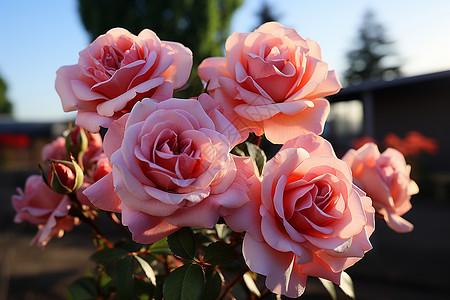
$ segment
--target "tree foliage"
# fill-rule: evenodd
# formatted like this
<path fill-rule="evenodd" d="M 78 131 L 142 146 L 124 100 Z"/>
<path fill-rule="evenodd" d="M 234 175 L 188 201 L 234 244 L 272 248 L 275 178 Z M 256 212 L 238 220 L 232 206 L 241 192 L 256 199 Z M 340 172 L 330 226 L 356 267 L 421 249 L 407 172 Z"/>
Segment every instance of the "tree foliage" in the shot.
<path fill-rule="evenodd" d="M 12 104 L 7 97 L 6 93 L 7 87 L 7 85 L 5 81 L 0 77 L 0 114 L 4 114 L 9 115 L 12 113 Z"/>
<path fill-rule="evenodd" d="M 267 22 L 277 21 L 278 17 L 276 14 L 274 14 L 273 10 L 267 2 L 268 1 L 263 1 L 262 5 L 260 9 L 257 14 L 259 20 L 258 21 L 259 23 L 257 27 Z"/>
<path fill-rule="evenodd" d="M 384 27 L 376 21 L 373 11 L 367 11 L 364 16 L 364 20 L 359 30 L 357 46 L 354 50 L 349 51 L 347 55 L 348 67 L 344 74 L 344 79 L 347 84 L 357 84 L 363 81 L 381 79 L 390 79 L 401 76 L 400 67 L 396 61 L 391 58 L 395 58 L 391 49 L 392 42 L 387 39 Z"/>
<path fill-rule="evenodd" d="M 204 58 L 214 56 L 222 56 L 224 43 L 229 34 L 229 29 L 232 16 L 235 10 L 242 4 L 242 0 L 177 0 L 173 1 L 161 0 L 79 0 L 79 10 L 82 21 L 92 40 L 114 27 L 122 27 L 135 34 L 146 28 L 150 29 L 157 33 L 160 39 L 179 42 L 191 49 L 194 54 L 193 76 L 196 74 L 196 68 Z M 194 83 L 190 82 L 198 88 L 200 82 Z"/>

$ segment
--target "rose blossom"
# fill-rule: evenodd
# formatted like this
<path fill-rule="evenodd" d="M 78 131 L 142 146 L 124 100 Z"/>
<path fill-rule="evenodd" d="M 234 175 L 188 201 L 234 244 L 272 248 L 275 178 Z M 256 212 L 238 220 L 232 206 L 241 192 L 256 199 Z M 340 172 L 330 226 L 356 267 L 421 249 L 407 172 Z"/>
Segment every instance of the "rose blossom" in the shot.
<path fill-rule="evenodd" d="M 41 153 L 41 157 L 42 161 L 53 160 L 69 160 L 71 159 L 66 147 L 66 138 L 61 136 L 53 141 L 45 145 L 42 149 Z M 86 132 L 88 140 L 88 146 L 83 156 L 83 166 L 88 166 L 97 160 L 97 157 L 103 153 L 103 144 L 101 136 L 99 133 L 94 133 Z"/>
<path fill-rule="evenodd" d="M 65 138 L 61 136 L 60 136 L 51 142 L 45 145 L 42 149 L 41 153 L 41 157 L 42 161 L 46 161 L 51 159 L 56 160 L 66 160 L 69 158 L 65 145 Z"/>
<path fill-rule="evenodd" d="M 226 41 L 226 58 L 216 57 L 205 59 L 198 68 L 199 75 L 208 85 L 208 90 L 214 98 L 220 102 L 228 119 L 241 131 L 243 141 L 247 136 L 249 131 L 253 131 L 258 135 L 265 133 L 266 137 L 273 143 L 283 143 L 288 140 L 309 132 L 320 134 L 323 130 L 325 120 L 329 112 L 329 104 L 327 100 L 319 98 L 339 92 L 341 86 L 334 71 L 329 71 L 327 63 L 322 60 L 320 47 L 317 43 L 309 39 L 303 40 L 294 29 L 283 27 L 280 23 L 270 22 L 262 25 L 252 33 L 233 33 Z"/>
<path fill-rule="evenodd" d="M 112 167 L 108 158 L 104 153 L 101 153 L 101 154 L 91 161 L 90 168 L 87 172 L 93 183 L 99 180 L 106 175 L 112 171 Z"/>
<path fill-rule="evenodd" d="M 87 148 L 82 158 L 84 171 L 85 174 L 83 183 L 79 191 L 77 189 L 77 194 L 80 194 L 79 200 L 81 204 L 91 206 L 91 202 L 87 200 L 85 196 L 81 194 L 82 191 L 93 183 L 97 181 L 108 173 L 113 171 L 108 158 L 103 152 L 103 142 L 100 134 L 96 133 L 86 132 L 88 141 Z M 41 153 L 41 157 L 43 161 L 65 161 L 70 162 L 71 158 L 66 147 L 66 137 L 59 137 L 44 146 Z"/>
<path fill-rule="evenodd" d="M 71 206 L 71 202 L 68 196 L 56 193 L 51 189 L 48 186 L 39 175 L 32 175 L 26 180 L 25 191 L 18 189 L 18 195 L 12 196 L 12 204 L 17 213 L 14 220 L 17 223 L 26 221 L 33 225 L 35 225 L 39 228 L 38 232 L 31 242 L 31 244 L 37 244 L 43 248 L 52 237 L 62 237 L 65 231 L 69 231 L 73 229 L 74 224 L 78 224 L 79 220 L 67 214 Z M 82 202 L 88 202 L 84 195 L 80 192 L 76 194 Z"/>
<path fill-rule="evenodd" d="M 407 165 L 404 157 L 397 149 L 389 148 L 380 154 L 377 146 L 373 143 L 368 143 L 357 150 L 352 149 L 347 152 L 342 159 L 348 163 L 352 170 L 355 184 L 366 192 L 372 199 L 374 207 L 377 213 L 383 216 L 389 227 L 398 232 L 408 232 L 413 230 L 413 225 L 400 216 L 410 210 L 411 206 L 410 200 L 411 196 L 418 193 L 419 189 L 416 183 L 410 179 L 410 173 L 411 167 Z"/>
<path fill-rule="evenodd" d="M 183 86 L 189 77 L 192 65 L 192 52 L 181 44 L 174 42 L 160 41 L 153 31 L 146 29 L 136 36 L 121 28 L 115 28 L 97 38 L 90 46 L 79 53 L 78 65 L 62 66 L 57 72 L 55 87 L 61 99 L 64 111 L 71 111 L 78 110 L 76 124 L 81 126 L 92 132 L 98 132 L 99 126 L 108 127 L 113 120 L 130 111 L 135 103 L 146 97 L 161 100 L 172 98 L 173 90 Z"/>
<path fill-rule="evenodd" d="M 142 243 L 150 243 L 155 242 L 184 226 L 213 227 L 221 215 L 229 215 L 233 209 L 239 208 L 248 201 L 247 192 L 249 188 L 247 180 L 256 173 L 251 159 L 232 156 L 229 152 L 239 137 L 239 133 L 231 124 L 215 107 L 213 99 L 204 93 L 197 99 L 169 99 L 159 103 L 151 99 L 145 99 L 135 105 L 130 114 L 125 115 L 111 125 L 105 137 L 104 148 L 113 165 L 113 171 L 83 192 L 95 206 L 103 209 L 122 213 L 122 223 L 127 226 L 133 234 L 133 240 Z"/>
<path fill-rule="evenodd" d="M 330 144 L 321 137 L 311 134 L 287 142 L 276 156 L 264 166 L 260 198 L 254 198 L 232 217 L 225 220 L 234 231 L 246 231 L 243 244 L 243 255 L 250 270 L 266 276 L 266 286 L 274 292 L 292 297 L 298 297 L 303 293 L 308 275 L 327 279 L 339 284 L 342 271 L 362 258 L 365 252 L 372 248 L 368 239 L 374 229 L 374 210 L 368 197 L 352 183 L 352 176 L 348 165 L 336 157 Z"/>

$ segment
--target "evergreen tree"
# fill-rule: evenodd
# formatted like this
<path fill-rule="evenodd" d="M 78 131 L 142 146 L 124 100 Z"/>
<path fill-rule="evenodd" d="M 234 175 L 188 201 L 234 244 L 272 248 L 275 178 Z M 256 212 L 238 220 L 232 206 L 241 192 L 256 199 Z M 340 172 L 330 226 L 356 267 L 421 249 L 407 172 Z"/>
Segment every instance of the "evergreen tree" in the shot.
<path fill-rule="evenodd" d="M 273 10 L 265 0 L 262 5 L 260 10 L 259 10 L 257 15 L 259 20 L 259 24 L 257 27 L 267 22 L 277 21 L 278 17 L 278 16 L 273 14 Z"/>
<path fill-rule="evenodd" d="M 176 41 L 191 49 L 194 55 L 193 74 L 195 77 L 197 67 L 204 58 L 215 56 L 223 56 L 223 45 L 229 35 L 229 29 L 233 12 L 242 4 L 242 0 L 176 0 L 172 1 L 164 0 L 79 0 L 79 10 L 82 21 L 92 40 L 114 27 L 122 27 L 135 34 L 146 28 L 153 30 L 161 40 Z M 201 88 L 200 79 L 191 83 L 190 93 L 199 92 Z"/>
<path fill-rule="evenodd" d="M 375 14 L 371 11 L 367 11 L 364 16 L 364 20 L 362 25 L 359 30 L 358 45 L 356 49 L 352 50 L 347 54 L 348 68 L 344 74 L 344 79 L 347 84 L 357 84 L 363 81 L 369 80 L 386 79 L 391 79 L 401 75 L 400 68 L 398 64 L 393 65 L 388 62 L 389 58 L 394 58 L 391 48 L 392 42 L 387 39 L 384 27 L 375 20 Z"/>
<path fill-rule="evenodd" d="M 3 79 L 0 76 L 0 115 L 11 115 L 12 111 L 12 104 L 8 99 L 6 95 L 7 86 Z"/>

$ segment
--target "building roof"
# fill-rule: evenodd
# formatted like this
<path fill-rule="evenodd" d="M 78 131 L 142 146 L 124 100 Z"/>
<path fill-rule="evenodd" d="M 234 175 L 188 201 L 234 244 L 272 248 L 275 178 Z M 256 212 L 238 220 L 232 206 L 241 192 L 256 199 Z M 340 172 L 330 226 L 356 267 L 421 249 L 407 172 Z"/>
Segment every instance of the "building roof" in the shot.
<path fill-rule="evenodd" d="M 337 94 L 326 97 L 331 102 L 335 102 L 347 100 L 352 99 L 356 99 L 361 98 L 361 96 L 364 92 L 385 90 L 395 88 L 402 88 L 406 87 L 410 85 L 414 85 L 434 82 L 435 81 L 439 82 L 442 81 L 446 82 L 446 87 L 450 87 L 450 70 L 445 71 L 409 77 L 400 78 L 389 81 L 382 80 L 372 81 L 366 81 L 360 84 L 356 85 L 352 85 L 343 89 Z"/>

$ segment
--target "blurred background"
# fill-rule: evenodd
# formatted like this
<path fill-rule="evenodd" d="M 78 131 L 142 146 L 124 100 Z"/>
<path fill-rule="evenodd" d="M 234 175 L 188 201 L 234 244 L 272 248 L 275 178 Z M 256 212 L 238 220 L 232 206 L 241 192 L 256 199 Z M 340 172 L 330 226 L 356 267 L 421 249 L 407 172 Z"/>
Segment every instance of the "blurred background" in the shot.
<path fill-rule="evenodd" d="M 414 232 L 406 234 L 393 233 L 380 219 L 372 239 L 374 247 L 361 262 L 348 270 L 355 282 L 357 299 L 448 299 L 450 276 L 450 228 L 448 221 L 450 208 L 450 104 L 450 2 L 445 0 L 420 1 L 416 0 L 307 1 L 299 0 L 186 0 L 169 1 L 141 0 L 79 0 L 43 1 L 1 1 L 0 9 L 0 250 L 0 299 L 64 299 L 68 284 L 91 267 L 88 257 L 95 249 L 86 237 L 87 230 L 78 227 L 60 240 L 52 240 L 44 251 L 28 244 L 36 230 L 30 226 L 13 224 L 14 212 L 10 200 L 17 187 L 23 188 L 26 178 L 39 172 L 37 167 L 42 147 L 67 129 L 67 121 L 75 119 L 75 113 L 64 113 L 54 88 L 55 72 L 60 66 L 78 63 L 78 53 L 99 35 L 114 27 L 123 27 L 137 35 L 143 28 L 151 28 L 161 39 L 181 42 L 194 52 L 194 65 L 189 94 L 201 91 L 201 84 L 195 80 L 196 66 L 206 57 L 224 55 L 224 41 L 233 31 L 250 32 L 265 22 L 274 20 L 294 29 L 304 38 L 311 38 L 320 44 L 324 61 L 336 70 L 345 89 L 328 99 L 333 104 L 323 135 L 331 141 L 339 157 L 349 148 L 357 148 L 367 141 L 376 142 L 380 148 L 394 147 L 402 152 L 413 169 L 412 178 L 418 182 L 422 192 L 412 198 L 413 209 L 404 216 L 415 225 Z M 326 291 L 313 279 L 303 299 L 327 299 Z"/>

